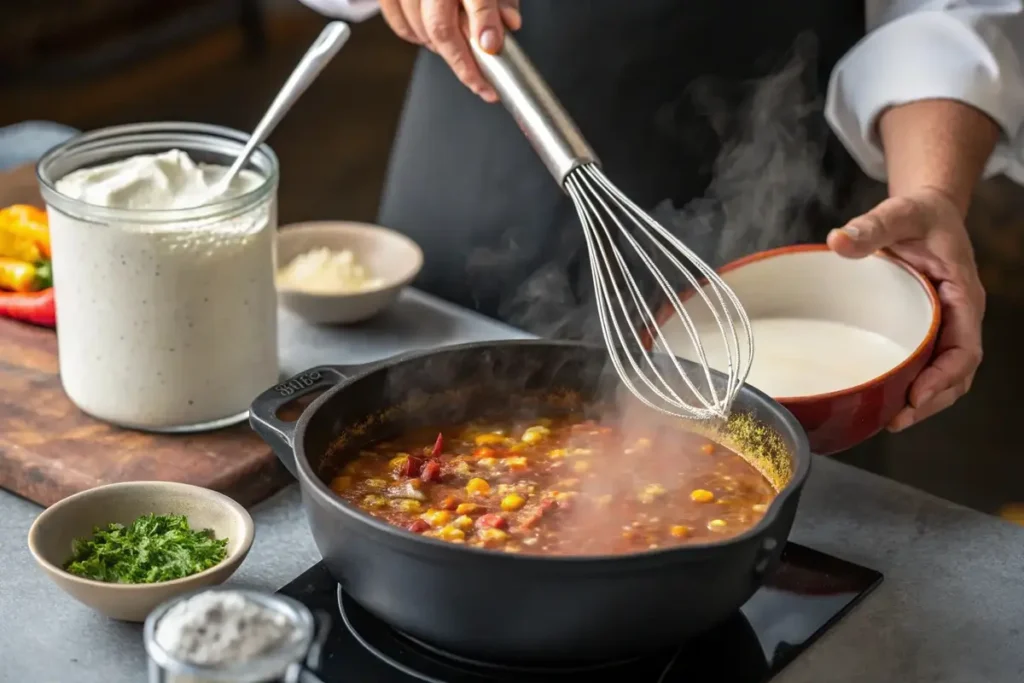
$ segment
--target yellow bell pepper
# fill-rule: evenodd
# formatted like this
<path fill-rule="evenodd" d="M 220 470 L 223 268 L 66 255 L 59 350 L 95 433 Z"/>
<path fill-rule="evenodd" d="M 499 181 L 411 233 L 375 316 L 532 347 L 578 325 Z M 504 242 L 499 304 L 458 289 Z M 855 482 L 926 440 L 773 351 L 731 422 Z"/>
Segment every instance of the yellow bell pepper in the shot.
<path fill-rule="evenodd" d="M 52 283 L 49 264 L 45 262 L 36 265 L 15 259 L 0 257 L 0 290 L 7 290 L 17 292 L 29 292 L 38 291 L 49 287 Z"/>
<path fill-rule="evenodd" d="M 31 263 L 42 261 L 50 258 L 50 243 L 48 222 L 46 212 L 30 205 L 13 205 L 0 210 L 0 256 Z"/>

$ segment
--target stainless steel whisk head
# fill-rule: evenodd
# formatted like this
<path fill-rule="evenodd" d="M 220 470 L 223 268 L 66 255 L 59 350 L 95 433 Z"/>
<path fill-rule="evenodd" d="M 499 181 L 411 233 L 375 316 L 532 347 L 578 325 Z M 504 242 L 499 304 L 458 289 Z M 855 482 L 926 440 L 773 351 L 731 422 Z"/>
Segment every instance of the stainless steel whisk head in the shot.
<path fill-rule="evenodd" d="M 500 54 L 489 55 L 472 42 L 477 62 L 551 173 L 573 201 L 582 226 L 588 250 L 602 334 L 618 376 L 634 396 L 649 407 L 674 416 L 700 420 L 727 418 L 735 397 L 750 371 L 755 346 L 749 318 L 735 294 L 715 272 L 681 241 L 631 201 L 604 176 L 595 155 L 567 113 L 516 42 L 507 34 Z M 663 334 L 661 324 L 647 302 L 637 275 L 644 275 L 656 285 L 657 292 L 678 317 L 689 339 L 690 363 L 680 359 Z M 724 357 L 716 374 L 711 365 L 693 308 L 699 304 L 706 308 L 699 317 L 713 320 L 721 337 L 717 341 Z M 687 291 L 687 307 L 678 292 Z M 667 264 L 666 271 L 658 267 L 658 260 Z M 635 270 L 636 264 L 645 269 L 641 274 Z"/>
<path fill-rule="evenodd" d="M 646 405 L 670 414 L 693 419 L 727 418 L 733 399 L 748 375 L 753 355 L 753 339 L 748 316 L 733 291 L 721 279 L 718 274 L 683 243 L 618 190 L 594 164 L 585 164 L 569 172 L 564 185 L 576 207 L 588 247 L 601 328 L 613 365 L 627 388 Z M 648 271 L 659 295 L 679 318 L 688 335 L 696 366 L 681 362 L 663 334 L 661 325 L 646 300 L 629 262 L 640 262 Z M 722 337 L 726 365 L 723 378 L 715 378 L 695 320 L 679 295 L 680 277 L 669 277 L 656 263 L 657 259 L 668 263 L 672 273 L 683 275 L 692 306 L 699 302 L 707 308 Z M 647 331 L 651 349 L 646 349 L 641 330 Z M 661 350 L 661 362 L 652 354 Z"/>

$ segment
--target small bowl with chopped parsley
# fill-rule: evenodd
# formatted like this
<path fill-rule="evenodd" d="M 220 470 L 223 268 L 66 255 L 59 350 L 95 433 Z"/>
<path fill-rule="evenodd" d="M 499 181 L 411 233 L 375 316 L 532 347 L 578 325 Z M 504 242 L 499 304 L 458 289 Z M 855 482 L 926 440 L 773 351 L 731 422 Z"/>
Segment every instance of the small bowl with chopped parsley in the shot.
<path fill-rule="evenodd" d="M 152 481 L 119 483 L 95 488 L 68 497 L 42 512 L 31 526 L 28 538 L 29 548 L 38 564 L 60 588 L 87 606 L 115 619 L 140 622 L 158 605 L 175 596 L 222 583 L 238 568 L 250 549 L 254 533 L 253 521 L 247 511 L 232 499 L 212 490 L 185 484 Z"/>

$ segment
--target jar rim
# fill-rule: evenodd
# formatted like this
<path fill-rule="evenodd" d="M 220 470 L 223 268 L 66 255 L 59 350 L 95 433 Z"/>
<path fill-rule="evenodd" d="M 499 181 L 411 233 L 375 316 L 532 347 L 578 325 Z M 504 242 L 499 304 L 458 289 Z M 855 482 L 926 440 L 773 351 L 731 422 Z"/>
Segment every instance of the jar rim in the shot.
<path fill-rule="evenodd" d="M 252 590 L 218 586 L 187 593 L 170 599 L 152 611 L 145 621 L 143 632 L 144 647 L 150 660 L 162 669 L 176 675 L 190 675 L 215 680 L 229 681 L 240 675 L 275 675 L 289 665 L 302 662 L 314 642 L 316 626 L 312 613 L 305 605 L 289 597 L 277 594 L 269 594 Z M 276 611 L 286 616 L 295 628 L 292 638 L 278 648 L 247 661 L 239 662 L 223 667 L 207 667 L 180 660 L 162 647 L 156 638 L 156 630 L 160 621 L 170 609 L 181 602 L 205 592 L 237 593 L 262 607 Z"/>
<path fill-rule="evenodd" d="M 158 209 L 139 209 L 99 206 L 63 194 L 55 187 L 59 179 L 74 171 L 104 163 L 84 164 L 68 170 L 55 177 L 52 171 L 55 164 L 70 157 L 120 149 L 126 152 L 122 158 L 159 150 L 182 149 L 189 151 L 198 149 L 228 155 L 239 154 L 250 136 L 246 133 L 224 126 L 196 122 L 162 121 L 109 126 L 82 133 L 48 150 L 36 164 L 37 181 L 46 204 L 65 212 L 95 220 L 108 220 L 113 222 L 168 223 L 199 221 L 246 209 L 265 199 L 277 186 L 280 171 L 278 158 L 266 142 L 256 148 L 248 163 L 255 164 L 264 181 L 242 194 L 189 208 Z M 132 147 L 140 148 L 134 154 L 130 152 Z"/>

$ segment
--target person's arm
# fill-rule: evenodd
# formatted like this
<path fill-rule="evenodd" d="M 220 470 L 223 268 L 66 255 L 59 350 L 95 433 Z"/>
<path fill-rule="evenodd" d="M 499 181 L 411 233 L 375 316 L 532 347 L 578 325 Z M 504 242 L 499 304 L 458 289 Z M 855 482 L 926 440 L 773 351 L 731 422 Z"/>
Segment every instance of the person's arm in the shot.
<path fill-rule="evenodd" d="M 981 175 L 1003 173 L 1024 184 L 1024 69 L 1024 10 L 1021 0 L 867 0 L 868 35 L 841 60 L 832 74 L 825 113 L 834 130 L 869 175 L 889 182 L 889 198 L 827 235 L 829 248 L 845 258 L 864 258 L 885 248 L 932 280 L 943 312 L 933 358 L 910 385 L 906 405 L 889 425 L 896 432 L 946 409 L 969 390 L 983 356 L 982 327 L 986 299 L 964 220 L 974 187 Z"/>
<path fill-rule="evenodd" d="M 923 188 L 931 188 L 943 193 L 954 203 L 962 215 L 966 215 L 975 186 L 982 175 L 1000 137 L 1000 128 L 992 118 L 973 106 L 952 100 L 936 99 L 914 102 L 889 108 L 880 115 L 878 123 L 879 138 L 885 155 L 887 175 L 890 196 L 905 196 Z"/>
<path fill-rule="evenodd" d="M 832 127 L 867 174 L 879 180 L 889 180 L 890 194 L 896 196 L 931 186 L 947 195 L 964 212 L 975 184 L 980 176 L 1002 173 L 1024 185 L 1024 7 L 1021 0 L 947 0 L 943 2 L 920 0 L 867 0 L 868 35 L 839 62 L 831 77 L 825 113 Z"/>
<path fill-rule="evenodd" d="M 377 0 L 300 0 L 301 3 L 323 15 L 353 22 L 361 22 L 379 13 L 379 6 Z"/>

